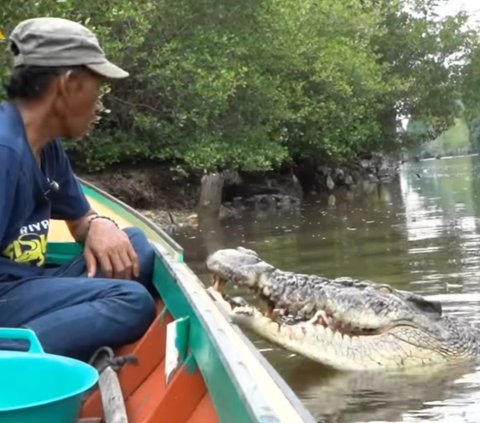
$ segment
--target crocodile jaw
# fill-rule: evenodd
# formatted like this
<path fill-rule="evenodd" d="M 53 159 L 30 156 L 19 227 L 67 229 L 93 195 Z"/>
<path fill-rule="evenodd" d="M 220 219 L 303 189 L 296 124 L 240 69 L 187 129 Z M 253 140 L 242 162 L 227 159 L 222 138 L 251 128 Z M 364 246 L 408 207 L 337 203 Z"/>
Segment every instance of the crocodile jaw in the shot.
<path fill-rule="evenodd" d="M 420 348 L 398 338 L 403 334 L 404 339 L 414 335 L 411 327 L 399 328 L 378 335 L 364 336 L 350 336 L 333 331 L 328 327 L 317 324 L 313 320 L 292 324 L 284 324 L 276 322 L 263 314 L 253 306 L 233 307 L 215 290 L 209 287 L 210 294 L 215 298 L 217 304 L 229 317 L 233 322 L 252 331 L 271 342 L 293 352 L 304 356 L 313 360 L 342 371 L 360 371 L 386 369 L 397 369 L 447 363 L 451 361 L 447 355 L 437 353 L 434 349 Z"/>

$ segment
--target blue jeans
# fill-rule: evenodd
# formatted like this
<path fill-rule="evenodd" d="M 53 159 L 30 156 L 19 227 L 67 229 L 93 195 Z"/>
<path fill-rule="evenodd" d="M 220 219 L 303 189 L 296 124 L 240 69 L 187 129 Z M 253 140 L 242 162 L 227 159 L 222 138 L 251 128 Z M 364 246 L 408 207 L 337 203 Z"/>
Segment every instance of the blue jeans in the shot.
<path fill-rule="evenodd" d="M 41 277 L 27 278 L 11 282 L 0 282 L 0 327 L 25 327 L 35 331 L 45 351 L 51 353 L 87 360 L 97 348 L 104 346 L 117 347 L 134 341 L 140 338 L 148 328 L 155 316 L 155 304 L 150 292 L 154 292 L 151 283 L 154 259 L 154 252 L 143 232 L 135 228 L 125 229 L 139 258 L 141 273 L 137 281 L 118 280 L 98 277 L 87 279 L 85 261 L 82 254 L 70 263 L 55 268 L 47 268 Z"/>

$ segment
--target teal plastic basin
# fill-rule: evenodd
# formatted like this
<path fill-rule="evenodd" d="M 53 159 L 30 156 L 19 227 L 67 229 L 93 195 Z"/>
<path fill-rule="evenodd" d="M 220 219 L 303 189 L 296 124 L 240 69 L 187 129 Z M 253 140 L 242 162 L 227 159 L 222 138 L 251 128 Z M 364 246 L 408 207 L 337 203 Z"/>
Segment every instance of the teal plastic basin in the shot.
<path fill-rule="evenodd" d="M 76 423 L 81 408 L 82 395 L 97 383 L 99 375 L 95 368 L 83 362 L 69 358 L 45 353 L 42 348 L 34 332 L 27 329 L 6 329 L 0 328 L 0 339 L 21 339 L 30 341 L 30 347 L 27 352 L 7 351 L 0 351 L 0 423 Z"/>

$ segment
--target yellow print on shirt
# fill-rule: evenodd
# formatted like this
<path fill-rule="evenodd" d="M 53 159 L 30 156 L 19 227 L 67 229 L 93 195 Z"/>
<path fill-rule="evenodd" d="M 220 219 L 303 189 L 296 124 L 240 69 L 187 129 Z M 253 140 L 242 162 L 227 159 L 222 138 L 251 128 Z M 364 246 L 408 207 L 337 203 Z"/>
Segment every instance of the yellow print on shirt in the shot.
<path fill-rule="evenodd" d="M 16 240 L 9 244 L 2 254 L 9 259 L 19 263 L 29 264 L 39 266 L 43 266 L 45 262 L 45 258 L 47 246 L 47 238 L 46 234 L 39 235 L 37 234 L 23 234 Z"/>

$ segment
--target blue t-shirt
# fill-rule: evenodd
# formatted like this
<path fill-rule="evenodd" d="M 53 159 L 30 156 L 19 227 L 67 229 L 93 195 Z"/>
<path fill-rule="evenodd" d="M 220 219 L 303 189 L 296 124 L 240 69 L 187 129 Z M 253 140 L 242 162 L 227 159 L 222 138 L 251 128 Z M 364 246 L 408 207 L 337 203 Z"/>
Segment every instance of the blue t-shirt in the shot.
<path fill-rule="evenodd" d="M 56 139 L 43 149 L 41 159 L 41 167 L 38 165 L 27 139 L 22 118 L 16 106 L 12 103 L 0 103 L 0 281 L 13 280 L 42 274 L 45 259 L 47 240 L 50 218 L 66 220 L 75 220 L 86 214 L 90 207 L 72 170 L 68 159 L 60 141 Z"/>

